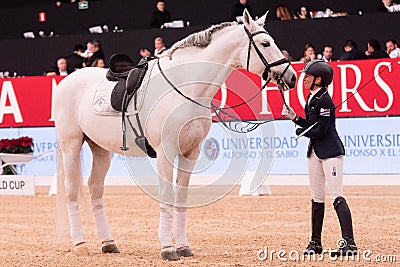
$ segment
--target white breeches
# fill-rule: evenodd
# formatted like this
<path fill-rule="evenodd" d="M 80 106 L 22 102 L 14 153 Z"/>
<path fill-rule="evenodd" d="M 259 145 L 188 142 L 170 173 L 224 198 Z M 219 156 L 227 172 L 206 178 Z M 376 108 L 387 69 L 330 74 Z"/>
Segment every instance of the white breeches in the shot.
<path fill-rule="evenodd" d="M 313 150 L 308 160 L 308 174 L 311 193 L 311 197 L 315 202 L 324 203 L 325 201 L 325 184 L 327 185 L 330 198 L 334 201 L 338 197 L 343 197 L 343 156 L 339 156 L 334 158 L 320 159 L 315 155 Z"/>

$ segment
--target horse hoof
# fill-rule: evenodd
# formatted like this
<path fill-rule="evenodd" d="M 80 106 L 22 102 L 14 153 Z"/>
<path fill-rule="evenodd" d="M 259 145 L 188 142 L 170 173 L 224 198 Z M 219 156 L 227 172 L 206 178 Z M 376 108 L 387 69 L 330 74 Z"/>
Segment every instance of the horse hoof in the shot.
<path fill-rule="evenodd" d="M 193 257 L 194 255 L 191 251 L 188 246 L 186 246 L 176 249 L 176 252 L 179 257 Z"/>
<path fill-rule="evenodd" d="M 74 250 L 75 254 L 77 254 L 79 256 L 87 256 L 89 255 L 89 251 L 85 244 L 86 243 L 81 243 L 76 245 L 75 244 Z"/>
<path fill-rule="evenodd" d="M 114 244 L 107 244 L 103 246 L 102 247 L 102 252 L 105 253 L 120 253 L 120 252 L 116 245 Z"/>
<path fill-rule="evenodd" d="M 180 258 L 176 252 L 175 250 L 166 250 L 168 251 L 163 251 L 161 252 L 161 256 L 163 260 L 172 261 L 176 261 L 180 259 Z"/>

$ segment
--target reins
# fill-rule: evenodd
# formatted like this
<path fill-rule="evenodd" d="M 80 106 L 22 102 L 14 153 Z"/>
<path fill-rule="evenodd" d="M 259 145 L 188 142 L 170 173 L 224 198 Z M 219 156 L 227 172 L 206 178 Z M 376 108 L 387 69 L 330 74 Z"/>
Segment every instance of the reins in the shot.
<path fill-rule="evenodd" d="M 267 78 L 265 84 L 261 88 L 254 96 L 247 100 L 241 103 L 232 106 L 226 107 L 217 107 L 211 101 L 211 107 L 205 105 L 197 101 L 186 95 L 173 84 L 168 78 L 165 73 L 162 69 L 160 63 L 160 59 L 157 59 L 157 65 L 160 72 L 162 76 L 169 85 L 180 95 L 186 99 L 197 105 L 210 110 L 214 112 L 219 120 L 221 121 L 224 126 L 233 131 L 243 133 L 251 131 L 255 129 L 260 125 L 266 123 L 273 121 L 271 120 L 258 122 L 243 120 L 226 112 L 225 110 L 231 109 L 242 106 L 250 102 L 255 99 L 272 79 L 271 76 Z M 287 105 L 282 92 L 285 88 L 286 84 L 282 80 L 283 76 L 291 65 L 289 61 L 285 58 L 283 58 L 271 63 L 268 62 L 262 53 L 257 46 L 252 37 L 262 33 L 269 34 L 265 31 L 259 31 L 252 33 L 244 26 L 244 30 L 249 38 L 249 43 L 248 48 L 246 70 L 249 71 L 250 58 L 252 45 L 257 54 L 265 67 L 263 78 L 266 72 L 270 72 L 272 67 L 287 63 L 287 66 L 277 79 L 277 84 L 282 96 L 283 102 Z M 227 125 L 233 123 L 238 123 L 238 121 L 249 124 L 245 127 L 243 127 L 239 131 L 236 126 Z M 221 113 L 234 121 L 225 122 L 221 116 Z M 281 119 L 282 117 L 278 118 Z"/>

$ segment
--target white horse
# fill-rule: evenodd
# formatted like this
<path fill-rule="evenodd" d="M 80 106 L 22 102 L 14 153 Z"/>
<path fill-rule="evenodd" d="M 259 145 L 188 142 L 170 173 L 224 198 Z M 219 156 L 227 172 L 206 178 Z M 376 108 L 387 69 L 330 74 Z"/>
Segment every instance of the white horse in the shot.
<path fill-rule="evenodd" d="M 173 45 L 165 56 L 158 59 L 159 68 L 153 63 L 148 72 L 150 78 L 145 90 L 139 114 L 145 135 L 157 154 L 157 170 L 160 183 L 160 218 L 158 235 L 161 246 L 161 257 L 166 260 L 177 260 L 180 256 L 188 257 L 192 255 L 186 233 L 187 191 L 191 174 L 199 154 L 199 146 L 211 128 L 211 111 L 203 106 L 209 107 L 213 97 L 234 68 L 247 67 L 249 71 L 274 81 L 284 83 L 291 89 L 295 86 L 297 76 L 294 70 L 283 56 L 271 37 L 263 28 L 267 13 L 255 22 L 245 9 L 243 26 L 231 22 L 213 26 L 201 32 L 193 34 Z M 69 221 L 70 236 L 77 254 L 84 255 L 89 253 L 85 244 L 83 230 L 77 201 L 81 186 L 80 150 L 83 142 L 87 142 L 92 152 L 93 158 L 92 170 L 88 182 L 93 214 L 103 253 L 118 253 L 119 251 L 110 232 L 103 204 L 104 180 L 110 165 L 112 152 L 139 157 L 147 156 L 134 142 L 135 136 L 131 129 L 126 132 L 128 151 L 121 151 L 121 116 L 103 116 L 93 112 L 92 103 L 96 89 L 100 82 L 105 82 L 106 70 L 99 68 L 86 68 L 73 73 L 60 82 L 55 94 L 54 107 L 54 116 L 60 155 L 58 165 L 58 178 L 59 192 L 57 212 L 62 208 L 67 211 L 63 218 Z M 173 189 L 173 161 L 178 156 L 178 170 L 176 180 L 179 190 Z M 193 67 L 181 67 L 194 62 L 199 62 Z M 185 85 L 179 88 L 181 94 L 175 90 L 175 85 Z M 197 83 L 206 79 L 206 83 Z M 58 224 L 62 223 L 58 217 Z"/>

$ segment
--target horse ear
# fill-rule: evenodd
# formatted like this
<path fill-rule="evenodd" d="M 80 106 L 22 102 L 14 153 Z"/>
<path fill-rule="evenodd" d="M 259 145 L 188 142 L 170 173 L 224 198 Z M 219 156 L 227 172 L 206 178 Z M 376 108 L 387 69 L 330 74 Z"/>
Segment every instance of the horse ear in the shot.
<path fill-rule="evenodd" d="M 253 28 L 252 26 L 253 20 L 250 15 L 248 11 L 246 10 L 248 9 L 244 9 L 243 16 L 243 22 L 247 28 L 251 29 Z"/>
<path fill-rule="evenodd" d="M 256 21 L 256 23 L 260 26 L 264 27 L 266 22 L 269 11 L 267 11 L 266 14 L 265 14 Z"/>

